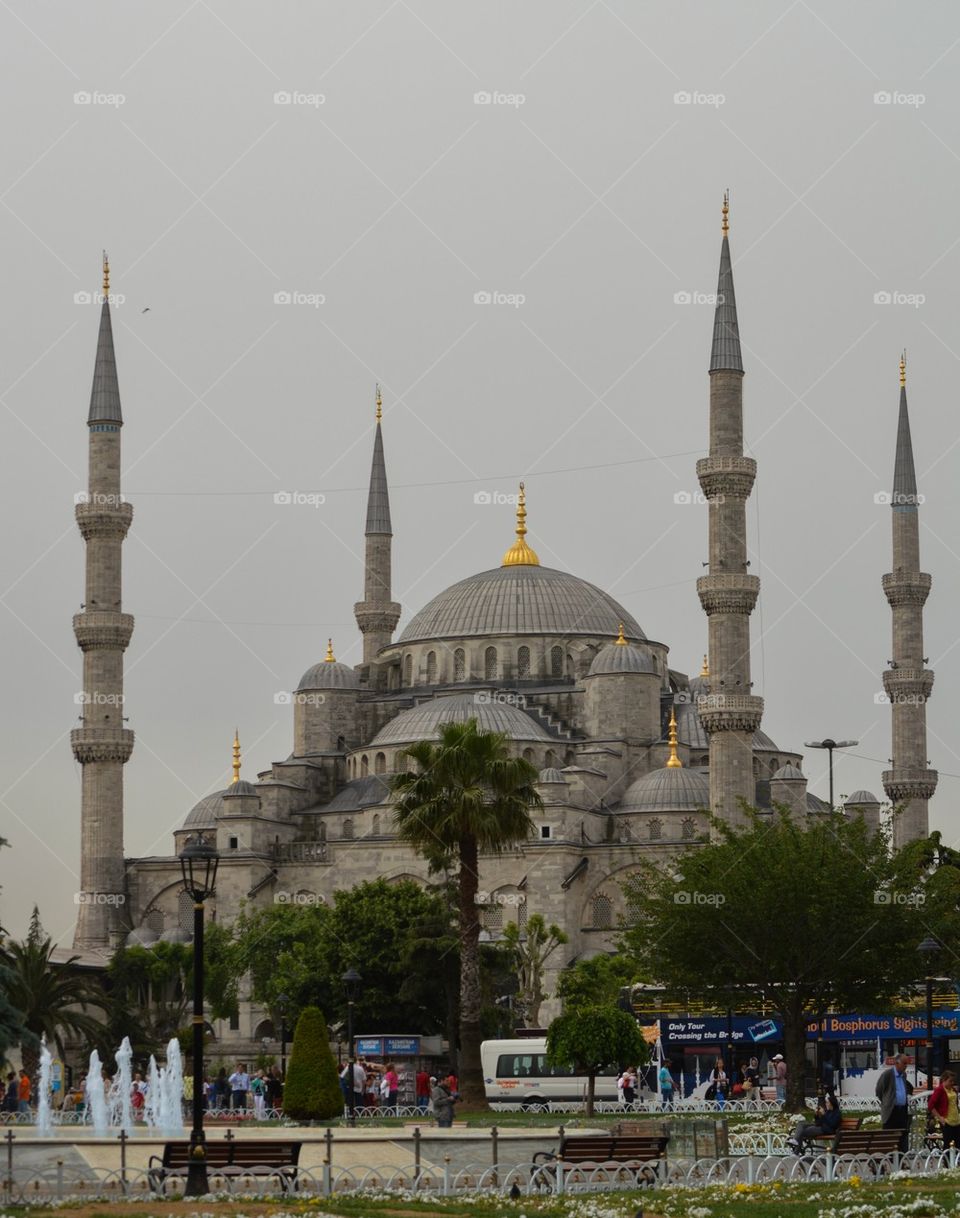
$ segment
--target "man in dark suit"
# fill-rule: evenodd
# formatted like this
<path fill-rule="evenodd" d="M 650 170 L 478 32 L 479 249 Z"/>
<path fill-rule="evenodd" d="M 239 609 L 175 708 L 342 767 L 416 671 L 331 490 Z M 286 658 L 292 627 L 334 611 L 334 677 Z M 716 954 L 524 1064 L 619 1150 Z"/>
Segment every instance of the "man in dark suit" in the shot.
<path fill-rule="evenodd" d="M 876 1086 L 876 1096 L 880 1100 L 882 1125 L 884 1129 L 902 1129 L 899 1147 L 900 1152 L 907 1152 L 910 1121 L 908 1098 L 913 1091 L 913 1085 L 907 1080 L 906 1073 L 908 1059 L 905 1054 L 899 1054 L 894 1060 L 893 1065 L 881 1073 Z"/>

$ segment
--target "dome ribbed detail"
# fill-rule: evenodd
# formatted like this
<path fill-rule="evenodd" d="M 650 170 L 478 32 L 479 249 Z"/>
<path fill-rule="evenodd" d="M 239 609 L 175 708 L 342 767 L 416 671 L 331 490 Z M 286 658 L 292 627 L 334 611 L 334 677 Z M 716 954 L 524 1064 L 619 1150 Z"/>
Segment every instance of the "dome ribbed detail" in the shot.
<path fill-rule="evenodd" d="M 557 743 L 528 715 L 520 708 L 499 699 L 489 692 L 480 691 L 476 693 L 432 700 L 402 712 L 382 729 L 368 746 L 367 750 L 386 745 L 398 745 L 437 738 L 441 725 L 453 722 L 463 722 L 476 718 L 480 731 L 501 733 L 511 740 Z"/>
<path fill-rule="evenodd" d="M 620 811 L 639 812 L 692 811 L 709 808 L 709 783 L 707 777 L 696 771 L 685 767 L 657 769 L 637 780 L 627 789 L 620 806 Z"/>

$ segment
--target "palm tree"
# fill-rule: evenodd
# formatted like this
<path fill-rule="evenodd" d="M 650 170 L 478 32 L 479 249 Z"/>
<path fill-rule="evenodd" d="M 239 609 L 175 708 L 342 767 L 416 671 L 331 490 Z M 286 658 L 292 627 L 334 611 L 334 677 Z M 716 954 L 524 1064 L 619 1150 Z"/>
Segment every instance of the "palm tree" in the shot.
<path fill-rule="evenodd" d="M 45 1035 L 48 1043 L 55 1044 L 62 1057 L 64 1051 L 63 1034 L 95 1040 L 102 1031 L 102 1024 L 85 1012 L 88 1007 L 106 1008 L 107 1001 L 103 992 L 71 967 L 77 958 L 73 956 L 61 965 L 50 960 L 55 949 L 49 936 L 45 935 L 35 906 L 27 936 L 23 941 L 6 943 L 0 961 L 8 976 L 7 996 L 14 1009 L 20 1013 L 23 1028 L 21 1051 L 24 1067 L 32 1077 L 38 1068 L 40 1039 Z"/>
<path fill-rule="evenodd" d="M 530 808 L 543 806 L 534 786 L 538 770 L 524 759 L 510 756 L 506 736 L 479 731 L 476 719 L 441 725 L 439 742 L 420 741 L 403 752 L 419 769 L 395 774 L 390 785 L 396 798 L 395 815 L 399 836 L 424 855 L 436 871 L 456 864 L 459 903 L 460 959 L 460 1091 L 465 1105 L 479 1107 L 486 1105 L 480 1056 L 481 1006 L 478 893 L 479 853 L 497 853 L 528 838 L 533 830 Z"/>

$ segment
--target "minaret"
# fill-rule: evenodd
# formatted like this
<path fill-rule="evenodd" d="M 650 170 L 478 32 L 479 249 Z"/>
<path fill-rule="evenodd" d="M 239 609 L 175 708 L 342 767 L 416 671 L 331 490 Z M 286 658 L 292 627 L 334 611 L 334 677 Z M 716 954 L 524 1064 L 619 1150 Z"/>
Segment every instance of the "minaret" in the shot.
<path fill-rule="evenodd" d="M 883 773 L 882 780 L 887 797 L 903 811 L 894 819 L 893 838 L 895 849 L 928 835 L 928 802 L 937 787 L 937 772 L 928 768 L 926 730 L 926 702 L 933 687 L 934 673 L 925 667 L 923 636 L 923 608 L 931 587 L 931 576 L 920 571 L 918 495 L 908 414 L 904 355 L 900 363 L 900 401 L 892 498 L 893 572 L 882 576 L 882 587 L 892 611 L 892 661 L 883 675 L 884 688 L 891 702 L 892 728 L 892 769 Z"/>
<path fill-rule="evenodd" d="M 121 612 L 121 546 L 132 521 L 132 506 L 122 500 L 120 474 L 122 417 L 109 304 L 109 263 L 103 254 L 103 301 L 89 413 L 89 490 L 85 500 L 76 504 L 76 519 L 86 546 L 85 603 L 73 620 L 75 636 L 83 654 L 83 725 L 71 732 L 72 750 L 82 769 L 81 822 L 81 869 L 78 918 L 74 939 L 75 948 L 107 950 L 118 945 L 125 923 L 124 908 L 126 893 L 123 847 L 123 765 L 131 755 L 135 734 L 124 727 L 123 656 L 132 635 L 134 618 Z"/>
<path fill-rule="evenodd" d="M 401 605 L 391 600 L 391 563 L 392 531 L 382 435 L 382 399 L 379 384 L 376 391 L 376 425 L 365 529 L 365 568 L 364 599 L 354 606 L 355 618 L 363 637 L 363 665 L 374 663 L 380 650 L 390 644 L 401 612 Z"/>
<path fill-rule="evenodd" d="M 697 703 L 701 721 L 710 741 L 709 764 L 710 798 L 712 812 L 730 823 L 745 823 L 739 801 L 755 802 L 752 737 L 762 718 L 763 700 L 751 693 L 749 618 L 759 595 L 760 578 L 748 573 L 745 505 L 756 476 L 756 461 L 743 455 L 742 362 L 728 235 L 729 201 L 725 192 L 722 213 L 722 242 L 710 368 L 709 456 L 696 462 L 698 479 L 709 504 L 709 574 L 698 579 L 698 595 L 708 619 L 709 683 Z"/>

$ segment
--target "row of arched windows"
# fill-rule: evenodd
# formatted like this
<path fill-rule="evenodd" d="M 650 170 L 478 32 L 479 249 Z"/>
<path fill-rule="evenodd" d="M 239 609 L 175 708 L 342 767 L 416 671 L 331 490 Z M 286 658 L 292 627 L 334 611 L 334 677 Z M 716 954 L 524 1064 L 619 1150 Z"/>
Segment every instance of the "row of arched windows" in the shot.
<path fill-rule="evenodd" d="M 550 648 L 548 659 L 549 675 L 553 678 L 572 677 L 574 673 L 573 657 L 557 644 Z M 532 668 L 530 647 L 522 645 L 517 649 L 515 657 L 504 655 L 505 664 L 515 660 L 515 672 L 518 679 L 526 679 L 536 675 Z M 483 654 L 483 680 L 498 680 L 501 675 L 501 653 L 495 645 L 485 647 Z M 459 647 L 453 651 L 453 682 L 459 682 L 469 678 L 465 648 Z M 427 653 L 425 664 L 425 682 L 430 685 L 435 684 L 442 676 L 436 651 L 432 650 Z M 402 664 L 403 684 L 406 688 L 413 684 L 413 654 L 408 652 L 404 656 Z"/>

